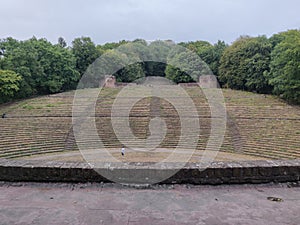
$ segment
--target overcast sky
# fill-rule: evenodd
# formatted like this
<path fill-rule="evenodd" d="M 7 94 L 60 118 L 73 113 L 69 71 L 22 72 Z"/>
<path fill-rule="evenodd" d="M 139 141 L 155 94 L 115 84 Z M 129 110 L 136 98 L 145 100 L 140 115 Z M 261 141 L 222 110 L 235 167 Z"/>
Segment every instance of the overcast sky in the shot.
<path fill-rule="evenodd" d="M 266 34 L 268 36 L 281 31 L 300 28 L 300 0 L 294 0 L 169 0 L 45 0 L 0 0 L 0 38 L 12 37 L 23 40 L 35 36 L 39 38 L 44 37 L 55 43 L 60 36 L 64 37 L 69 44 L 75 37 L 88 36 L 97 44 L 122 40 L 132 40 L 138 38 L 142 38 L 146 40 L 169 39 L 178 42 L 182 41 L 205 40 L 215 43 L 219 39 L 231 43 L 241 35 L 249 35 L 254 36 Z"/>

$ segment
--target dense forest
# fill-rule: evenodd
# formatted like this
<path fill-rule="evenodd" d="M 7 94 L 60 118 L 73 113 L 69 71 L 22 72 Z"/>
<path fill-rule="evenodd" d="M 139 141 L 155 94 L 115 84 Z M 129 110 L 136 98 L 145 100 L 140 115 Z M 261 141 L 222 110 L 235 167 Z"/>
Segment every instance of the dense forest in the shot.
<path fill-rule="evenodd" d="M 268 94 L 274 94 L 293 104 L 300 104 L 300 30 L 290 30 L 273 35 L 269 39 L 265 36 L 253 37 L 243 35 L 230 45 L 222 41 L 212 44 L 206 41 L 183 42 L 178 44 L 196 53 L 208 66 L 217 77 L 222 87 Z M 34 37 L 28 40 L 20 41 L 10 37 L 0 40 L 0 103 L 32 96 L 55 93 L 76 89 L 78 82 L 87 69 L 89 65 L 102 55 L 126 43 L 138 43 L 141 47 L 149 45 L 145 40 L 139 39 L 132 41 L 121 41 L 117 43 L 107 43 L 103 45 L 97 45 L 88 37 L 77 38 L 72 41 L 72 45 L 68 47 L 65 40 L 61 36 L 55 45 L 45 39 L 38 39 Z M 177 83 L 184 82 L 194 82 L 191 77 L 177 68 L 158 62 L 142 62 L 127 66 L 114 74 L 119 82 L 130 82 L 145 76 L 164 76 Z M 185 58 L 188 63 L 193 59 Z"/>

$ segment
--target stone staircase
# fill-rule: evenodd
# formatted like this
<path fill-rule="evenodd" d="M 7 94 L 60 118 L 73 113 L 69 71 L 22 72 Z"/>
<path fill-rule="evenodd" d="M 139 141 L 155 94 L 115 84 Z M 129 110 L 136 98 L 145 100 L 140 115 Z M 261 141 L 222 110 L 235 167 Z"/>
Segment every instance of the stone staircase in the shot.
<path fill-rule="evenodd" d="M 300 157 L 300 109 L 296 106 L 291 106 L 271 96 L 259 95 L 251 93 L 229 90 L 223 90 L 228 114 L 227 127 L 223 144 L 220 151 L 274 159 L 294 159 Z M 69 92 L 35 98 L 0 106 L 0 114 L 6 113 L 8 118 L 0 119 L 0 158 L 19 158 L 27 156 L 60 152 L 67 152 L 78 151 L 77 143 L 74 136 L 72 122 L 72 109 L 74 92 Z M 154 118 L 161 117 L 164 121 L 156 132 L 163 131 L 164 125 L 166 134 L 159 146 L 160 148 L 173 149 L 177 147 L 181 135 L 181 125 L 178 112 L 170 102 L 157 97 L 148 97 L 140 99 L 134 96 L 120 96 L 122 104 L 118 107 L 120 114 L 111 118 L 112 106 L 116 97 L 120 93 L 121 88 L 107 89 L 102 90 L 95 107 L 95 120 L 98 133 L 90 135 L 80 146 L 87 146 L 87 148 L 98 148 L 96 140 L 100 138 L 106 148 L 120 148 L 122 145 L 112 125 L 112 120 L 116 121 L 116 130 L 125 128 L 117 124 L 125 116 L 127 106 L 134 98 L 137 102 L 129 112 L 129 124 L 134 138 L 127 133 L 121 138 L 126 139 L 128 145 L 136 147 L 156 145 L 156 138 L 151 139 L 151 134 L 149 126 Z M 196 106 L 200 127 L 200 131 L 196 145 L 198 151 L 205 150 L 210 135 L 211 127 L 210 109 L 205 97 L 198 87 L 184 87 Z M 163 88 L 168 89 L 170 99 L 177 102 L 180 109 L 183 113 L 190 113 L 190 108 L 186 107 L 186 101 L 184 97 L 173 96 L 172 87 L 167 85 Z M 193 142 L 194 130 L 188 130 L 182 143 L 182 148 L 189 148 Z M 146 88 L 151 90 L 151 86 Z"/>

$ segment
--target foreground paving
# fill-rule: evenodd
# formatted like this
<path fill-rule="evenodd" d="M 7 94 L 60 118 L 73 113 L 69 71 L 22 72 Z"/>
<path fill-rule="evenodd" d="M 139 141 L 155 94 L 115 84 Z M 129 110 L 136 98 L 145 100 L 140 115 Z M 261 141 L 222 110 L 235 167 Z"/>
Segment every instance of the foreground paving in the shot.
<path fill-rule="evenodd" d="M 206 224 L 210 225 L 229 224 L 261 224 L 266 225 L 279 224 L 288 225 L 292 224 L 296 225 L 300 224 L 300 189 L 299 184 L 285 184 L 218 186 L 192 186 L 186 185 L 139 187 L 126 187 L 114 184 L 47 184 L 25 183 L 1 183 L 0 184 L 0 224 L 61 224 L 82 224 L 145 225 L 150 224 L 167 225 L 188 224 L 195 225 Z"/>

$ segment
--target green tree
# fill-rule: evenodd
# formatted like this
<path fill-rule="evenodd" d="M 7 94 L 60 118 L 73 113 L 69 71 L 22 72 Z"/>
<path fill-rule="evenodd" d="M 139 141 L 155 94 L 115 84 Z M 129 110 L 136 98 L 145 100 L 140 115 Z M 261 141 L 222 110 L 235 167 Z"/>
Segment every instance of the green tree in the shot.
<path fill-rule="evenodd" d="M 209 58 L 207 52 L 209 52 L 212 47 L 212 46 L 209 42 L 205 41 L 197 41 L 193 42 L 182 43 L 178 44 L 198 54 L 203 61 L 204 61 Z"/>
<path fill-rule="evenodd" d="M 116 42 L 112 42 L 106 43 L 103 45 L 98 45 L 97 48 L 100 49 L 102 50 L 100 51 L 105 51 L 103 52 L 110 50 L 115 49 L 120 46 L 125 44 L 129 43 L 129 41 L 123 40 L 122 41 Z"/>
<path fill-rule="evenodd" d="M 39 76 L 40 80 L 39 81 L 39 87 L 38 89 L 40 93 L 54 93 L 63 91 L 73 89 L 75 88 L 80 76 L 78 72 L 75 67 L 76 63 L 75 58 L 70 50 L 59 47 L 61 46 L 54 45 L 44 40 L 40 40 L 35 43 L 37 48 L 41 54 L 39 56 L 40 62 L 43 67 L 44 76 Z"/>
<path fill-rule="evenodd" d="M 183 71 L 178 68 L 171 65 L 167 65 L 166 68 L 165 72 L 166 74 L 166 78 L 176 83 L 186 83 L 195 82 L 195 80 L 187 73 Z"/>
<path fill-rule="evenodd" d="M 59 37 L 58 40 L 58 45 L 63 48 L 67 47 L 67 43 L 63 37 Z"/>
<path fill-rule="evenodd" d="M 79 78 L 79 74 L 75 68 L 75 58 L 70 50 L 57 45 L 53 45 L 45 39 L 39 39 L 34 38 L 24 41 L 19 41 L 10 38 L 0 41 L 0 47 L 3 53 L 0 63 L 1 69 L 12 70 L 19 74 L 22 78 L 19 91 L 16 96 L 20 98 L 30 96 L 36 94 L 44 94 L 53 93 L 75 88 Z"/>
<path fill-rule="evenodd" d="M 92 42 L 91 38 L 87 37 L 80 37 L 82 38 L 77 38 L 73 40 L 72 45 L 72 52 L 74 55 L 76 59 L 76 68 L 78 72 L 82 75 L 83 75 L 86 70 L 90 64 L 91 65 L 101 54 L 101 52 L 97 49 L 96 45 Z"/>
<path fill-rule="evenodd" d="M 268 83 L 268 81 L 263 74 L 269 71 L 270 56 L 272 49 L 272 45 L 265 36 L 257 37 L 250 37 L 246 36 L 240 38 L 224 51 L 220 62 L 219 75 L 219 79 L 224 86 L 230 88 L 251 91 L 255 91 L 259 93 L 271 93 L 272 87 Z"/>
<path fill-rule="evenodd" d="M 107 51 L 115 49 L 122 45 L 129 43 L 129 41 L 122 40 L 122 41 L 117 42 L 117 43 L 115 42 L 107 43 L 103 45 L 97 45 L 96 47 L 100 55 L 101 55 L 107 52 Z"/>
<path fill-rule="evenodd" d="M 7 101 L 11 99 L 19 89 L 19 82 L 20 82 L 22 78 L 18 74 L 13 71 L 7 70 L 0 70 L 0 103 L 2 103 Z"/>
<path fill-rule="evenodd" d="M 182 48 L 178 48 L 173 51 L 171 51 L 168 57 L 168 65 L 167 65 L 165 73 L 166 73 L 166 77 L 176 83 L 177 83 L 199 82 L 198 81 L 199 76 L 203 75 L 207 75 L 211 74 L 211 72 L 207 64 L 200 59 L 199 56 L 191 51 L 186 50 Z"/>
<path fill-rule="evenodd" d="M 145 77 L 144 71 L 143 68 L 143 64 L 141 63 L 135 63 L 128 65 L 123 68 L 120 70 L 115 74 L 117 81 L 122 82 L 132 82 L 144 77 Z"/>
<path fill-rule="evenodd" d="M 164 41 L 156 40 L 158 41 L 151 42 L 148 48 L 149 50 L 149 55 L 151 60 L 146 60 L 143 65 L 146 77 L 147 76 L 155 76 L 166 77 L 166 73 L 165 73 L 167 65 L 165 60 L 165 62 L 162 60 L 167 58 L 172 48 L 171 47 L 175 44 L 171 41 Z"/>
<path fill-rule="evenodd" d="M 147 61 L 143 63 L 143 69 L 146 77 L 147 76 L 157 76 L 164 77 L 166 76 L 165 72 L 166 68 L 167 65 L 165 63 L 152 61 Z"/>
<path fill-rule="evenodd" d="M 271 55 L 270 73 L 265 73 L 269 80 L 269 83 L 275 87 L 273 93 L 280 96 L 287 101 L 295 103 L 300 104 L 300 30 L 291 30 L 276 35 L 275 38 L 278 40 Z M 274 39 L 274 37 L 271 38 Z"/>
<path fill-rule="evenodd" d="M 159 62 L 159 58 L 162 56 L 166 57 L 169 51 L 169 50 L 164 41 L 158 41 L 152 42 L 148 45 L 146 41 L 142 39 L 136 39 L 131 42 L 123 40 L 119 42 L 107 43 L 104 45 L 98 45 L 97 49 L 104 54 L 110 50 L 117 49 L 117 51 L 121 52 L 127 55 L 128 58 L 137 59 L 142 62 L 138 65 L 134 65 L 128 66 L 125 70 L 119 71 L 116 75 L 119 81 L 123 80 L 127 82 L 132 81 L 134 77 L 140 78 L 146 76 L 165 76 L 166 63 Z M 125 71 L 127 71 L 129 77 L 125 79 Z M 133 70 L 134 68 L 137 69 L 135 77 L 133 71 Z M 140 66 L 142 66 L 143 72 L 142 74 L 140 70 Z"/>
<path fill-rule="evenodd" d="M 220 40 L 210 48 L 207 53 L 208 54 L 207 61 L 205 61 L 209 66 L 214 75 L 219 76 L 219 72 L 220 62 L 222 56 L 225 50 L 228 46 L 224 41 L 220 41 Z"/>
<path fill-rule="evenodd" d="M 215 44 L 213 45 L 206 41 L 199 41 L 183 43 L 180 43 L 181 46 L 185 47 L 194 52 L 198 54 L 201 59 L 209 66 L 214 75 L 218 76 L 219 75 L 219 71 L 218 71 L 220 64 L 220 60 L 223 54 L 224 50 L 228 47 L 224 41 L 219 41 Z"/>
<path fill-rule="evenodd" d="M 144 60 L 150 56 L 150 52 L 148 48 L 147 49 L 147 44 L 141 40 L 137 40 L 134 42 L 128 43 L 121 45 L 117 48 L 113 50 L 112 51 L 116 53 L 120 56 L 122 56 L 122 60 L 125 65 L 124 67 L 115 74 L 117 81 L 122 82 L 132 82 L 137 80 L 138 79 L 145 77 L 144 67 Z"/>
<path fill-rule="evenodd" d="M 128 65 L 130 64 L 130 62 L 126 54 L 119 52 L 115 50 L 108 50 L 92 64 L 87 68 L 86 72 L 82 78 L 80 83 L 80 87 L 78 88 L 94 88 L 99 87 L 99 85 L 104 79 L 106 75 L 115 75 L 118 82 L 126 82 L 126 80 L 123 76 L 123 75 L 124 74 L 119 72 Z"/>
<path fill-rule="evenodd" d="M 1 69 L 8 70 L 12 70 L 21 75 L 22 79 L 20 86 L 20 89 L 16 96 L 21 98 L 25 97 L 30 96 L 37 93 L 36 87 L 37 87 L 37 76 L 43 73 L 42 67 L 38 61 L 38 52 L 31 43 L 31 41 L 18 41 L 12 38 L 8 38 L 1 41 L 0 45 L 4 52 L 3 56 L 1 60 Z M 34 37 L 30 40 L 36 40 Z"/>

